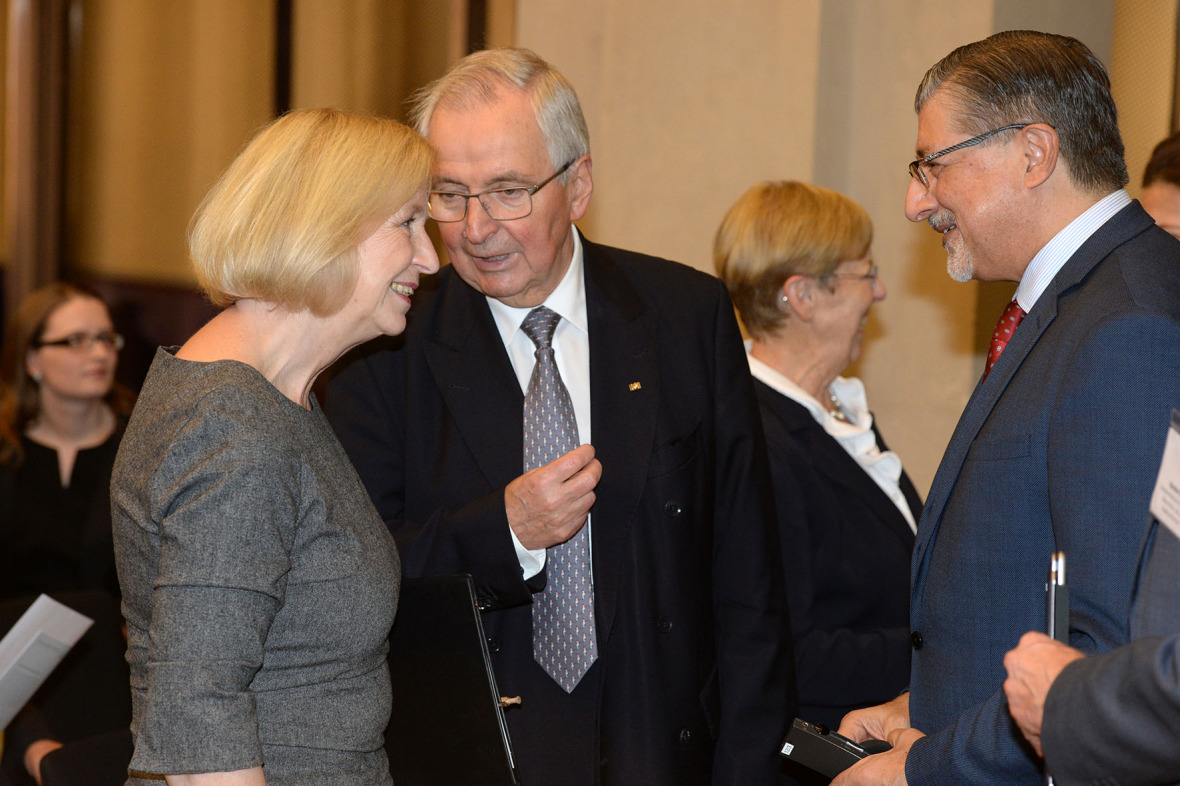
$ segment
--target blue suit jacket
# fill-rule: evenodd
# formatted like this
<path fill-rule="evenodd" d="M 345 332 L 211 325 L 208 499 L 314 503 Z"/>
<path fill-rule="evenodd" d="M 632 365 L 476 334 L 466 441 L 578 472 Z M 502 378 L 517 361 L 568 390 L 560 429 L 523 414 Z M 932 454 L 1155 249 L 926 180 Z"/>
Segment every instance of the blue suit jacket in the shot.
<path fill-rule="evenodd" d="M 592 440 L 602 466 L 591 529 L 601 688 L 588 702 L 573 703 L 535 666 L 531 642 L 531 601 L 545 577 L 524 581 L 508 530 L 504 486 L 523 473 L 522 392 L 485 299 L 448 268 L 419 290 L 403 336 L 372 343 L 335 379 L 328 398 L 328 413 L 378 509 L 397 538 L 406 577 L 470 572 L 475 582 L 501 694 L 523 697 L 523 706 L 506 713 L 524 783 L 691 784 L 760 784 L 780 781 L 778 746 L 795 711 L 789 636 L 765 455 L 748 368 L 729 297 L 720 281 L 680 264 L 589 243 L 583 239 L 590 353 Z M 582 738 L 564 739 L 557 723 L 573 713 L 589 713 Z M 570 766 L 569 748 L 593 746 L 593 770 Z"/>
<path fill-rule="evenodd" d="M 1180 247 L 1134 202 L 1094 233 L 1062 268 L 1021 325 L 987 379 L 976 388 L 953 435 L 928 496 L 915 547 L 910 612 L 914 638 L 910 704 L 911 724 L 930 735 L 913 744 L 905 770 L 911 786 L 936 783 L 1041 783 L 1041 765 L 1010 719 L 1001 686 L 1005 676 L 1001 659 L 1025 631 L 1046 629 L 1045 586 L 1050 553 L 1058 548 L 1068 554 L 1072 606 L 1070 644 L 1090 654 L 1127 643 L 1132 594 L 1147 507 L 1158 468 L 1170 410 L 1180 399 Z"/>

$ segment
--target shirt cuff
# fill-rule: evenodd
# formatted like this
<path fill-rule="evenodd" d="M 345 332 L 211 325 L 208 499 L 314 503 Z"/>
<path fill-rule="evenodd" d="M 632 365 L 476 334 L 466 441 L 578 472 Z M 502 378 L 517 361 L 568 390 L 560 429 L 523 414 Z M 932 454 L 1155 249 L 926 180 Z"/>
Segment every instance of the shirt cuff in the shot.
<path fill-rule="evenodd" d="M 527 580 L 537 575 L 544 569 L 546 556 L 545 548 L 531 550 L 524 547 L 517 537 L 515 532 L 510 527 L 510 534 L 513 544 L 522 572 L 522 579 Z"/>

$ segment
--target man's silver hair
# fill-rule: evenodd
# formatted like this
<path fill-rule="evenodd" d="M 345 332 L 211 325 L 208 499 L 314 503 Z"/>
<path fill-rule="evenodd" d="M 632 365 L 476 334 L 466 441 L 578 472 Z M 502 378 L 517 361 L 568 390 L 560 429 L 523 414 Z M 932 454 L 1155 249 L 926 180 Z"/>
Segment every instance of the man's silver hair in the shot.
<path fill-rule="evenodd" d="M 589 132 L 574 88 L 564 76 L 532 51 L 518 48 L 500 48 L 475 52 L 457 63 L 447 74 L 416 92 L 411 99 L 410 120 L 423 136 L 428 136 L 432 116 L 440 106 L 463 107 L 495 101 L 499 92 L 507 88 L 528 91 L 538 124 L 546 141 L 548 155 L 554 169 L 590 153 Z M 563 185 L 568 182 L 569 171 L 558 179 Z"/>

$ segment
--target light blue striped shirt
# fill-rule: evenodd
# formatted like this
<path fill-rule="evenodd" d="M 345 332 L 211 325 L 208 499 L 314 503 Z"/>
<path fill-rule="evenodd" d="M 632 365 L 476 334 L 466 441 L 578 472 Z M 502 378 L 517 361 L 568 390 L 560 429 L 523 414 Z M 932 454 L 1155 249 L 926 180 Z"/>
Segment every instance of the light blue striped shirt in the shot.
<path fill-rule="evenodd" d="M 1072 221 L 1048 242 L 1035 256 L 1023 274 L 1015 294 L 1015 299 L 1026 313 L 1030 311 L 1058 272 L 1088 238 L 1117 213 L 1132 201 L 1125 189 L 1119 189 L 1100 200 Z"/>

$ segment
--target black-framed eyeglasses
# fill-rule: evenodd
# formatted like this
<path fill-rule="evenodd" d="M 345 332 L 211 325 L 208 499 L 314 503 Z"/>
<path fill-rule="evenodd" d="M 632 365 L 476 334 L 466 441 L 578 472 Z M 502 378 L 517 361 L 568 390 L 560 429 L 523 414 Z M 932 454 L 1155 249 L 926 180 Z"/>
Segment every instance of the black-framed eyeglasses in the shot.
<path fill-rule="evenodd" d="M 842 279 L 868 281 L 875 286 L 879 277 L 879 265 L 872 265 L 868 271 L 862 274 L 846 273 L 833 273 L 826 277 L 832 279 Z"/>
<path fill-rule="evenodd" d="M 545 186 L 568 170 L 576 162 L 577 158 L 570 160 L 545 180 L 531 187 L 515 187 L 496 189 L 473 194 L 444 191 L 431 191 L 428 200 L 429 215 L 437 222 L 446 223 L 462 221 L 466 216 L 469 200 L 473 198 L 477 199 L 492 220 L 505 221 L 524 218 L 531 214 L 533 208 L 532 197 Z"/>
<path fill-rule="evenodd" d="M 41 340 L 36 343 L 36 348 L 49 347 L 61 347 L 77 351 L 83 351 L 91 349 L 98 342 L 115 351 L 121 350 L 126 342 L 121 334 L 111 331 L 104 331 L 97 333 L 77 332 L 60 339 L 52 340 Z"/>
<path fill-rule="evenodd" d="M 997 134 L 1005 131 L 1025 128 L 1034 123 L 1020 123 L 1003 126 L 992 130 L 914 161 L 909 164 L 908 169 L 911 178 L 918 180 L 925 187 L 929 187 L 928 173 L 925 165 L 936 159 L 952 152 L 977 145 Z"/>

